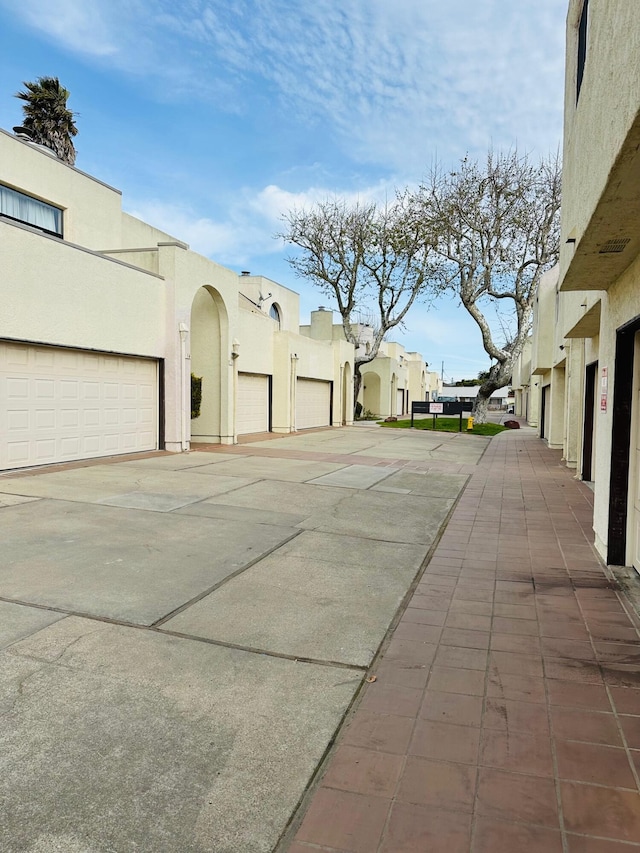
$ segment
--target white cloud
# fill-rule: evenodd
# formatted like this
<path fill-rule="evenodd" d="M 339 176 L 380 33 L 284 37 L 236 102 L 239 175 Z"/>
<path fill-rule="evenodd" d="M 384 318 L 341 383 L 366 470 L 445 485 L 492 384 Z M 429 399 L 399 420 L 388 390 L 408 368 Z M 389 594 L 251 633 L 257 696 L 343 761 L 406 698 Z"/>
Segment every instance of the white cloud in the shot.
<path fill-rule="evenodd" d="M 333 0 L 234 0 L 184 0 L 180 4 L 167 0 L 91 0 L 82 5 L 74 0 L 28 0 L 12 10 L 28 24 L 72 50 L 105 58 L 122 69 L 144 73 L 158 82 L 158 98 L 182 97 L 197 90 L 199 100 L 213 99 L 223 109 L 244 110 L 259 90 L 273 100 L 273 120 L 291 110 L 313 132 L 326 132 L 339 139 L 354 159 L 382 163 L 395 170 L 415 170 L 434 149 L 444 156 L 483 151 L 492 140 L 496 148 L 518 143 L 544 152 L 555 148 L 560 137 L 563 76 L 564 17 L 557 0 L 397 0 L 354 0 L 340 5 Z"/>
<path fill-rule="evenodd" d="M 189 244 L 190 248 L 222 264 L 242 265 L 253 255 L 281 251 L 281 246 L 272 238 L 273 230 L 267 223 L 252 215 L 249 209 L 239 206 L 231 210 L 224 221 L 216 221 L 210 218 L 201 216 L 188 206 L 161 201 L 141 201 L 133 205 L 129 212 L 134 216 L 139 218 Z"/>
<path fill-rule="evenodd" d="M 275 185 L 269 185 L 258 191 L 245 190 L 240 192 L 238 198 L 227 210 L 224 220 L 217 221 L 201 215 L 184 203 L 150 200 L 138 200 L 128 209 L 131 214 L 188 243 L 192 249 L 220 263 L 236 266 L 248 263 L 252 257 L 282 252 L 283 244 L 273 236 L 283 228 L 282 215 L 294 208 L 302 208 L 336 195 L 350 203 L 357 201 L 382 201 L 393 194 L 393 187 L 384 180 L 372 186 L 356 191 L 351 190 L 338 192 L 321 187 L 313 187 L 301 192 L 292 192 Z"/>
<path fill-rule="evenodd" d="M 74 0 L 57 0 L 56 4 L 43 0 L 21 0 L 19 6 L 12 0 L 0 0 L 0 7 L 19 16 L 29 27 L 46 33 L 49 38 L 74 52 L 100 57 L 113 56 L 117 50 L 116 43 L 112 36 L 110 25 L 104 15 L 105 7 L 102 0 L 83 0 L 82 4 Z"/>

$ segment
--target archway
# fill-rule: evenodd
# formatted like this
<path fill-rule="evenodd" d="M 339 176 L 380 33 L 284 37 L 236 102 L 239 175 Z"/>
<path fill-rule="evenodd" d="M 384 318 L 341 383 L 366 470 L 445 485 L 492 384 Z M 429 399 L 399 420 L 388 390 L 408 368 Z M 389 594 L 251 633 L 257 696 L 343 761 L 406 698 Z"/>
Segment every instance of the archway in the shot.
<path fill-rule="evenodd" d="M 202 378 L 202 392 L 199 416 L 191 419 L 191 442 L 196 443 L 218 443 L 226 432 L 223 423 L 223 369 L 227 369 L 227 361 L 223 356 L 223 343 L 228 336 L 227 315 L 223 300 L 218 292 L 210 286 L 204 286 L 199 288 L 194 297 L 191 312 L 191 373 Z"/>

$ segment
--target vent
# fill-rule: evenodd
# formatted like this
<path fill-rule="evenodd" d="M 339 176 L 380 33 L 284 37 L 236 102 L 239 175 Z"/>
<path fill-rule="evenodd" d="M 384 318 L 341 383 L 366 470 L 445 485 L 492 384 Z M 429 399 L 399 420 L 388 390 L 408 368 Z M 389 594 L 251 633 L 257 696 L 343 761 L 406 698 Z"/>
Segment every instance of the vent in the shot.
<path fill-rule="evenodd" d="M 630 241 L 630 238 L 621 238 L 619 239 L 615 239 L 607 240 L 602 246 L 599 251 L 600 254 L 609 253 L 622 253 Z"/>

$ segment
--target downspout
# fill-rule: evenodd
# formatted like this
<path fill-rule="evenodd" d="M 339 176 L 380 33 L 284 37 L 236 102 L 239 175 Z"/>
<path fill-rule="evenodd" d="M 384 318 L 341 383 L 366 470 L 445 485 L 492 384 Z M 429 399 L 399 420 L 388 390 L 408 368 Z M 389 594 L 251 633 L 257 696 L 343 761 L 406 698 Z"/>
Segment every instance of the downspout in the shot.
<path fill-rule="evenodd" d="M 181 322 L 179 325 L 181 374 L 180 391 L 182 403 L 181 408 L 181 428 L 180 443 L 182 452 L 189 451 L 190 447 L 191 394 L 190 381 L 190 366 L 191 356 L 187 349 L 189 329 L 185 323 Z"/>
<path fill-rule="evenodd" d="M 233 419 L 232 434 L 233 432 L 232 444 L 238 444 L 237 429 L 237 403 L 239 379 L 238 376 L 238 360 L 240 353 L 240 345 L 236 338 L 232 343 L 231 359 L 230 361 L 233 371 L 233 404 L 232 415 Z"/>
<path fill-rule="evenodd" d="M 296 392 L 297 370 L 298 355 L 294 352 L 290 357 L 291 361 L 290 374 L 290 404 L 291 408 L 290 415 L 291 432 L 297 432 L 296 421 Z"/>

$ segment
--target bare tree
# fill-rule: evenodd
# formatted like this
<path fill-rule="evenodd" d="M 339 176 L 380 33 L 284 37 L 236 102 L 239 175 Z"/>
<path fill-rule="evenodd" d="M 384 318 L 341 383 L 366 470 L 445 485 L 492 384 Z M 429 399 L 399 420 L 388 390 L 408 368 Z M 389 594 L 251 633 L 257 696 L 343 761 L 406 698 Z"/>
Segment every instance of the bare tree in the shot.
<path fill-rule="evenodd" d="M 432 255 L 428 230 L 414 217 L 407 199 L 400 198 L 381 207 L 372 202 L 349 205 L 344 200 L 334 199 L 318 203 L 309 209 L 294 209 L 283 217 L 287 229 L 279 236 L 300 250 L 296 255 L 287 259 L 297 275 L 313 283 L 337 305 L 346 339 L 356 346 L 354 370 L 354 406 L 361 386 L 361 367 L 376 357 L 383 339 L 391 329 L 401 325 L 414 302 L 430 292 L 432 277 Z M 372 337 L 367 348 L 363 344 L 359 319 L 367 316 L 367 325 L 372 327 Z"/>
<path fill-rule="evenodd" d="M 424 222 L 429 244 L 434 233 L 439 233 L 436 249 L 443 262 L 441 273 L 443 286 L 453 290 L 479 327 L 484 347 L 492 362 L 488 376 L 480 386 L 474 410 L 478 423 L 486 420 L 490 395 L 510 382 L 514 362 L 521 352 L 530 330 L 533 306 L 542 274 L 557 262 L 559 251 L 559 223 L 561 171 L 559 157 L 544 159 L 535 165 L 514 150 L 504 154 L 489 153 L 484 165 L 464 157 L 458 170 L 447 173 L 436 166 L 417 192 L 406 194 L 413 204 L 416 217 Z M 497 341 L 487 319 L 487 310 L 492 306 L 509 307 L 513 322 L 506 322 L 501 309 L 502 340 Z"/>

